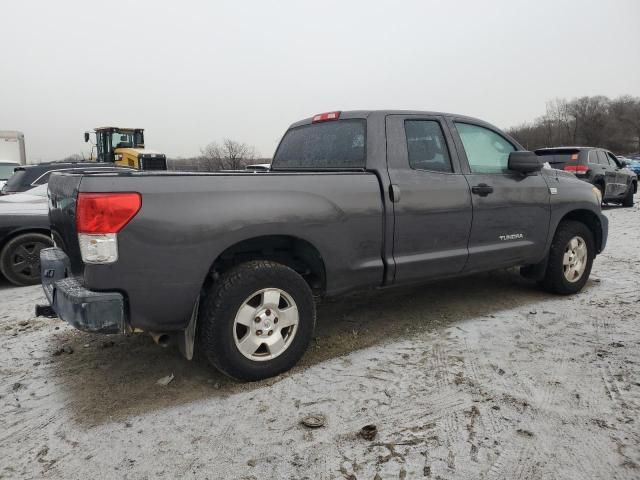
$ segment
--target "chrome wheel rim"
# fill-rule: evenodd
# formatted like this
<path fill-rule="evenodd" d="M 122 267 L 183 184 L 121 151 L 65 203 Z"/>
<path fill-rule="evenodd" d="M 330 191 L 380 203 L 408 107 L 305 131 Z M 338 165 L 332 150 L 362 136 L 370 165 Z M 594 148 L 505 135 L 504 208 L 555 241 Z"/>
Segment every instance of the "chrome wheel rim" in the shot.
<path fill-rule="evenodd" d="M 297 332 L 299 321 L 299 315 L 296 303 L 288 293 L 278 288 L 266 288 L 258 291 L 249 296 L 241 305 L 235 317 L 233 328 L 233 333 L 235 344 L 241 354 L 252 361 L 265 361 L 274 359 L 286 351 L 291 344 Z"/>
<path fill-rule="evenodd" d="M 587 263 L 587 256 L 588 252 L 586 243 L 582 237 L 578 236 L 574 236 L 566 245 L 563 260 L 563 271 L 566 280 L 572 283 L 579 281 L 582 277 L 585 271 Z"/>

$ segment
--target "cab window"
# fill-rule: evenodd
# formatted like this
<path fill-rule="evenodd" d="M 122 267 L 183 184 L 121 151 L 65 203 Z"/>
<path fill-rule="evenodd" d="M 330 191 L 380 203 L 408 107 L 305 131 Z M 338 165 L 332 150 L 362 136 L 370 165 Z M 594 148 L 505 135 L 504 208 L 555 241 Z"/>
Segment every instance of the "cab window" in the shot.
<path fill-rule="evenodd" d="M 438 122 L 429 120 L 407 120 L 405 123 L 405 130 L 407 145 L 409 165 L 414 169 L 451 173 L 453 171 L 449 154 L 442 130 Z"/>
<path fill-rule="evenodd" d="M 510 152 L 517 150 L 510 142 L 500 135 L 490 129 L 476 125 L 458 122 L 455 122 L 456 128 L 459 134 L 465 150 L 471 172 L 474 173 L 496 174 L 508 172 L 508 159 Z"/>

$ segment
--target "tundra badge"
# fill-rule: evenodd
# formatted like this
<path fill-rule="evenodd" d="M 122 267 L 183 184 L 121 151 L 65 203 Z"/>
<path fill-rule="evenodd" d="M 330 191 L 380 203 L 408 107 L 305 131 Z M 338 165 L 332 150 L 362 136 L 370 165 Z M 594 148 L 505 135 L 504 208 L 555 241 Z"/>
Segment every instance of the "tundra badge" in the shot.
<path fill-rule="evenodd" d="M 516 234 L 500 235 L 499 238 L 503 241 L 511 240 L 522 239 L 524 238 L 524 235 L 522 233 L 518 233 Z"/>

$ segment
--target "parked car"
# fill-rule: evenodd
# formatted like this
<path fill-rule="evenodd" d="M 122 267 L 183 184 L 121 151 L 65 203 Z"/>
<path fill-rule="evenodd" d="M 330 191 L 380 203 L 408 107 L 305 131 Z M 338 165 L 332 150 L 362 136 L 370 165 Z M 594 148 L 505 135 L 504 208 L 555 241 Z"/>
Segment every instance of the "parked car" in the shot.
<path fill-rule="evenodd" d="M 0 190 L 4 186 L 6 182 L 13 174 L 15 168 L 20 166 L 20 164 L 16 162 L 8 161 L 4 160 L 0 160 Z"/>
<path fill-rule="evenodd" d="M 26 192 L 0 197 L 0 273 L 13 284 L 20 285 L 28 285 L 40 283 L 40 250 L 53 244 L 50 235 L 47 201 L 47 185 L 41 185 Z"/>
<path fill-rule="evenodd" d="M 258 175 L 239 173 L 136 172 L 129 174 L 57 174 L 50 181 L 50 218 L 56 247 L 41 251 L 43 288 L 51 306 L 37 306 L 38 313 L 56 315 L 83 331 L 106 333 L 149 331 L 158 343 L 175 342 L 189 359 L 196 347 L 218 369 L 236 379 L 255 380 L 276 375 L 292 367 L 301 357 L 314 333 L 316 298 L 365 289 L 379 289 L 515 266 L 552 293 L 571 294 L 580 291 L 587 281 L 594 258 L 606 245 L 608 222 L 601 212 L 598 190 L 566 172 L 543 168 L 536 154 L 526 151 L 512 138 L 486 122 L 464 116 L 414 111 L 351 111 L 320 114 L 293 124 L 280 142 L 269 171 Z"/>
<path fill-rule="evenodd" d="M 627 163 L 626 167 L 630 170 L 634 172 L 636 176 L 640 176 L 640 160 L 634 159 L 627 159 L 626 163 Z"/>
<path fill-rule="evenodd" d="M 626 207 L 634 206 L 634 195 L 637 191 L 638 183 L 637 175 L 632 171 L 624 166 L 611 152 L 600 148 L 588 147 L 553 147 L 540 149 L 534 152 L 544 161 L 548 162 L 551 167 L 573 173 L 579 178 L 597 187 L 601 194 L 603 202 L 619 203 Z"/>
<path fill-rule="evenodd" d="M 111 163 L 99 162 L 48 162 L 38 164 L 18 166 L 12 176 L 9 177 L 6 183 L 0 191 L 4 195 L 27 191 L 35 186 L 46 184 L 51 174 L 55 171 L 68 171 L 69 169 L 88 168 L 121 168 L 115 166 Z"/>

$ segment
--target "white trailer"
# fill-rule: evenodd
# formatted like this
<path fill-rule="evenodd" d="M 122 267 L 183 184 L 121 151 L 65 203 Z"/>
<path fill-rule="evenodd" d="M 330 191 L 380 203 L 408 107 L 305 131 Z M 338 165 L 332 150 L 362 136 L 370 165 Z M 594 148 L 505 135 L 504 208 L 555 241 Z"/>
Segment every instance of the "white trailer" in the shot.
<path fill-rule="evenodd" d="M 18 163 L 21 165 L 26 165 L 26 156 L 24 135 L 22 132 L 16 131 L 0 130 L 0 141 L 9 142 L 13 142 L 17 143 L 18 149 L 18 154 L 19 158 Z M 7 158 L 2 160 L 12 160 Z"/>

